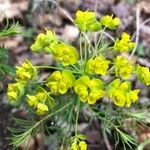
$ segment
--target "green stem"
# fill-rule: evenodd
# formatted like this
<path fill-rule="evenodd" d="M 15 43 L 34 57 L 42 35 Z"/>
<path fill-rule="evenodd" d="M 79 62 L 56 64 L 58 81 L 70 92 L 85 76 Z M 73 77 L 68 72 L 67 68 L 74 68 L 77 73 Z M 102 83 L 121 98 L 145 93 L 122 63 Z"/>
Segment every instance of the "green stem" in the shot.
<path fill-rule="evenodd" d="M 74 65 L 72 64 L 71 66 L 78 70 L 80 69 L 78 68 Z"/>
<path fill-rule="evenodd" d="M 54 115 L 55 115 L 60 112 L 67 108 L 72 102 L 72 101 L 69 102 L 65 104 L 67 105 L 65 105 L 56 111 L 48 115 L 35 124 L 32 128 L 32 130 L 40 125 L 40 124 L 48 119 Z"/>
<path fill-rule="evenodd" d="M 96 45 L 95 50 L 93 54 L 93 57 L 98 54 L 98 47 L 102 39 L 104 32 L 106 28 L 105 26 L 104 29 L 102 31 L 100 36 Z"/>
<path fill-rule="evenodd" d="M 111 50 L 114 48 L 112 47 L 108 47 L 106 48 L 102 48 L 98 50 L 98 55 L 101 51 L 101 53 L 106 51 Z"/>
<path fill-rule="evenodd" d="M 62 71 L 66 69 L 64 68 L 55 67 L 49 66 L 35 66 L 36 69 L 53 69 Z M 72 73 L 77 74 L 83 74 L 80 72 L 72 71 Z M 76 67 L 73 65 L 72 65 L 72 66 Z M 76 68 L 77 70 L 77 67 Z M 79 69 L 78 68 L 78 70 L 79 70 Z"/>
<path fill-rule="evenodd" d="M 79 114 L 80 104 L 80 100 L 78 100 L 77 108 L 76 113 L 75 128 L 75 136 L 77 136 L 78 132 L 78 120 Z"/>
<path fill-rule="evenodd" d="M 82 31 L 80 34 L 80 39 L 79 37 L 80 41 L 80 55 L 81 61 L 83 61 L 82 48 Z"/>
<path fill-rule="evenodd" d="M 63 68 L 56 67 L 50 66 L 35 66 L 36 69 L 52 69 L 63 70 Z"/>
<path fill-rule="evenodd" d="M 47 81 L 43 81 L 37 82 L 39 81 L 35 82 L 29 82 L 32 84 L 44 83 Z"/>
<path fill-rule="evenodd" d="M 85 35 L 87 34 L 84 34 L 84 52 L 85 58 L 84 56 L 84 61 L 86 64 L 87 57 L 87 53 L 86 44 L 86 40 Z"/>

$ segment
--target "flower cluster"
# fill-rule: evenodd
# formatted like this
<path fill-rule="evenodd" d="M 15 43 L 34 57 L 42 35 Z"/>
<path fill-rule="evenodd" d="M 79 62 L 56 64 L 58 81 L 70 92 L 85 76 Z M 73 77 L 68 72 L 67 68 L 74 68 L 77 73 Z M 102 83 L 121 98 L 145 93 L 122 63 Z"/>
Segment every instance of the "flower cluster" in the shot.
<path fill-rule="evenodd" d="M 31 47 L 32 51 L 37 52 L 46 51 L 44 52 L 51 53 L 52 50 L 55 45 L 58 44 L 58 40 L 54 33 L 52 31 L 48 30 L 46 30 L 46 34 L 42 33 L 40 33 L 37 37 L 35 42 Z"/>
<path fill-rule="evenodd" d="M 115 63 L 114 67 L 115 65 L 115 75 L 118 77 L 123 77 L 121 78 L 127 79 L 131 77 L 131 74 L 133 70 L 133 67 L 132 62 L 123 56 L 117 56 L 114 62 Z"/>
<path fill-rule="evenodd" d="M 139 89 L 133 90 L 131 90 L 131 83 L 129 81 L 125 81 L 121 83 L 120 80 L 121 79 L 116 79 L 110 83 L 107 88 L 107 90 L 109 97 L 113 100 L 114 104 L 120 107 L 122 107 L 126 105 L 128 107 L 130 107 L 131 103 L 133 103 L 137 101 L 138 99 L 138 94 L 140 91 Z"/>
<path fill-rule="evenodd" d="M 67 44 L 61 43 L 56 45 L 55 45 L 52 51 L 52 53 L 56 60 L 57 61 L 61 63 L 65 66 L 69 66 L 68 65 L 77 63 L 78 59 L 79 59 L 79 55 L 76 49 L 72 46 Z"/>
<path fill-rule="evenodd" d="M 17 76 L 16 81 L 18 82 L 14 83 L 8 85 L 8 90 L 7 94 L 9 99 L 15 101 L 20 98 L 21 98 L 21 97 L 24 93 L 24 89 L 25 85 L 29 82 L 29 80 L 33 79 L 32 80 L 36 79 L 37 75 L 37 71 L 35 67 L 33 66 L 29 60 L 27 60 L 20 66 L 16 67 L 16 74 Z"/>
<path fill-rule="evenodd" d="M 75 81 L 75 77 L 73 76 L 72 72 L 68 70 L 65 70 L 61 72 L 60 71 L 56 71 L 51 74 L 48 78 L 46 84 L 46 86 L 50 88 L 51 92 L 54 94 L 59 94 L 57 93 L 63 94 L 67 92 L 69 88 L 73 87 Z"/>
<path fill-rule="evenodd" d="M 77 11 L 76 16 L 75 22 L 81 31 L 90 31 L 88 30 L 93 31 L 98 31 L 101 27 L 101 25 L 99 21 L 97 21 L 96 16 L 97 15 L 93 12 L 86 11 L 86 12 L 81 11 Z"/>
<path fill-rule="evenodd" d="M 137 75 L 140 81 L 145 84 L 148 85 L 150 85 L 150 71 L 148 67 L 143 67 L 139 65 L 137 65 L 136 70 Z"/>
<path fill-rule="evenodd" d="M 34 79 L 32 80 L 36 79 L 37 75 L 37 72 L 35 68 L 31 63 L 29 60 L 27 60 L 21 65 L 23 66 L 20 66 L 16 67 L 17 71 L 16 69 L 17 79 L 18 80 L 22 82 L 26 82 L 25 83 L 32 79 Z"/>
<path fill-rule="evenodd" d="M 15 101 L 21 97 L 23 95 L 24 91 L 24 86 L 25 85 L 21 84 L 21 82 L 18 82 L 14 83 L 8 85 L 8 90 L 7 95 L 10 100 Z"/>
<path fill-rule="evenodd" d="M 87 103 L 92 104 L 96 103 L 96 101 L 103 97 L 105 93 L 103 89 L 103 83 L 100 79 L 96 79 L 96 78 L 91 80 L 88 76 L 81 76 L 75 83 L 74 89 L 77 94 L 78 94 L 81 101 L 84 102 L 89 102 Z"/>
<path fill-rule="evenodd" d="M 114 49 L 115 51 L 126 52 L 130 50 L 134 47 L 135 43 L 133 42 L 131 42 L 130 37 L 130 35 L 124 32 L 123 32 L 121 36 L 121 40 L 120 40 L 117 38 L 114 44 Z"/>
<path fill-rule="evenodd" d="M 136 75 L 141 82 L 147 85 L 150 85 L 150 72 L 149 68 L 138 65 L 132 62 L 131 58 L 127 59 L 124 54 L 133 48 L 135 44 L 131 41 L 130 37 L 127 33 L 123 32 L 120 39 L 118 38 L 109 45 L 106 43 L 107 47 L 105 46 L 105 41 L 101 42 L 106 34 L 104 34 L 105 30 L 113 30 L 117 28 L 121 22 L 119 18 L 107 15 L 98 19 L 94 12 L 86 11 L 77 11 L 75 20 L 74 22 L 80 31 L 80 45 L 78 49 L 68 43 L 64 43 L 56 36 L 54 32 L 46 29 L 46 33 L 40 33 L 31 47 L 32 51 L 37 53 L 42 52 L 52 54 L 55 58 L 57 67 L 46 65 L 48 66 L 33 66 L 31 62 L 27 60 L 20 66 L 16 67 L 16 82 L 8 85 L 7 97 L 13 102 L 18 102 L 17 100 L 23 99 L 21 102 L 30 107 L 39 115 L 44 115 L 49 113 L 48 117 L 46 116 L 44 121 L 51 115 L 50 110 L 54 114 L 63 111 L 64 109 L 72 111 L 67 114 L 72 115 L 72 112 L 77 112 L 75 123 L 75 134 L 73 143 L 71 146 L 71 150 L 87 150 L 87 145 L 84 140 L 83 136 L 78 135 L 77 125 L 79 112 L 84 105 L 92 105 L 97 103 L 101 100 L 106 100 L 102 97 L 106 97 L 110 99 L 112 103 L 119 107 L 129 107 L 138 100 L 140 90 L 132 88 L 130 79 L 132 75 Z M 38 69 L 56 69 L 44 81 L 38 79 Z M 91 41 L 90 32 L 100 31 L 101 35 L 97 34 L 97 40 L 94 46 Z M 61 102 L 59 95 L 64 98 L 63 104 L 68 103 L 64 99 L 70 98 L 68 105 L 62 105 L 62 108 L 57 107 Z M 109 53 L 114 55 L 107 57 Z M 71 109 L 67 109 L 71 103 Z M 107 106 L 107 101 L 103 104 Z M 106 120 L 105 114 L 104 116 Z"/>
<path fill-rule="evenodd" d="M 108 69 L 114 68 L 114 73 L 117 78 L 130 79 L 132 72 L 136 74 L 141 82 L 147 85 L 150 85 L 150 74 L 149 69 L 145 67 L 141 67 L 140 65 L 134 66 L 131 60 L 128 59 L 121 54 L 125 52 L 134 47 L 134 42 L 131 42 L 130 37 L 127 33 L 123 32 L 120 40 L 117 38 L 114 43 L 113 51 L 118 53 L 118 51 L 122 53 L 119 55 L 114 59 L 110 60 L 105 59 L 105 55 L 101 54 L 93 55 L 89 55 L 82 63 L 83 59 L 79 60 L 80 56 L 76 48 L 71 45 L 64 43 L 56 37 L 56 35 L 51 31 L 46 29 L 46 33 L 40 33 L 37 37 L 34 44 L 30 48 L 35 52 L 39 52 L 43 51 L 47 53 L 51 53 L 54 57 L 57 63 L 60 63 L 63 67 L 63 68 L 52 73 L 45 82 L 45 85 L 49 88 L 52 95 L 65 94 L 71 87 L 79 97 L 82 102 L 90 104 L 94 104 L 100 99 L 105 96 L 110 97 L 115 104 L 120 107 L 126 106 L 128 107 L 138 99 L 139 90 L 131 90 L 131 86 L 129 81 L 122 82 L 118 79 L 115 80 L 107 86 L 104 81 L 99 78 L 109 74 Z M 106 15 L 98 20 L 94 12 L 86 11 L 77 11 L 76 15 L 75 22 L 77 26 L 82 32 L 89 31 L 96 31 L 107 28 L 113 31 L 121 23 L 120 19 L 116 17 Z M 28 59 L 21 66 L 17 67 L 16 73 L 17 75 L 16 83 L 8 85 L 8 92 L 7 94 L 10 99 L 15 101 L 23 95 L 24 91 L 24 86 L 31 80 L 36 80 L 37 76 L 37 70 Z M 37 91 L 35 95 L 28 95 L 28 100 L 29 105 L 35 109 L 39 114 L 44 114 L 44 112 L 49 110 L 45 99 L 43 103 L 38 96 Z M 70 65 L 77 65 L 77 71 L 80 70 L 77 77 L 74 73 L 74 70 L 70 69 Z M 43 91 L 49 100 L 50 99 L 47 93 Z M 112 89 L 112 87 L 115 83 L 115 85 Z M 81 45 L 82 48 L 82 42 Z"/>
<path fill-rule="evenodd" d="M 71 150 L 87 150 L 87 146 L 86 142 L 82 141 L 81 140 L 78 144 L 76 141 L 71 145 Z"/>
<path fill-rule="evenodd" d="M 94 58 L 95 59 L 92 58 L 87 61 L 86 68 L 86 72 L 88 73 L 101 75 L 105 75 L 106 74 L 109 67 L 109 65 L 110 61 L 105 59 L 102 55 L 100 55 Z"/>
<path fill-rule="evenodd" d="M 100 19 L 99 21 L 97 20 L 96 15 L 94 12 L 87 11 L 85 12 L 81 11 L 77 11 L 76 16 L 75 22 L 81 31 L 97 31 L 101 29 L 103 25 L 106 28 L 113 30 L 117 28 L 118 24 L 119 26 L 121 22 L 119 18 L 115 17 L 114 19 L 113 16 L 109 16 L 107 15 L 101 18 Z"/>
<path fill-rule="evenodd" d="M 117 28 L 118 26 L 118 24 L 119 26 L 121 22 L 119 18 L 115 17 L 114 19 L 113 16 L 105 15 L 107 16 L 103 16 L 100 20 L 101 25 L 108 28 L 109 29 L 113 30 Z"/>
<path fill-rule="evenodd" d="M 35 109 L 37 114 L 42 115 L 49 111 L 49 108 L 53 108 L 54 106 L 54 102 L 53 100 L 49 95 L 46 90 L 45 90 L 41 87 L 37 87 L 35 90 L 35 95 L 27 95 L 28 100 L 27 98 L 27 100 L 30 106 L 34 108 Z"/>

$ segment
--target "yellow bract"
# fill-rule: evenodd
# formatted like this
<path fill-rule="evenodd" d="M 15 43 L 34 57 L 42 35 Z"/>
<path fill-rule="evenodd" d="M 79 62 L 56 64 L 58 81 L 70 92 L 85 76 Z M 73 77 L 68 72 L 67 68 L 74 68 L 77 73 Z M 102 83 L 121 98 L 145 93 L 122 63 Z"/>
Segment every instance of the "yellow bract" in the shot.
<path fill-rule="evenodd" d="M 77 93 L 79 97 L 82 102 L 89 102 L 87 103 L 92 104 L 96 103 L 96 101 L 103 97 L 105 93 L 103 89 L 103 82 L 99 79 L 92 79 L 92 80 L 87 76 L 83 76 L 79 78 L 75 83 L 74 89 L 76 93 Z"/>
<path fill-rule="evenodd" d="M 40 115 L 42 115 L 49 111 L 48 106 L 44 104 L 40 103 L 39 104 L 38 102 L 37 107 L 36 113 Z"/>
<path fill-rule="evenodd" d="M 63 94 L 67 92 L 69 88 L 73 87 L 75 80 L 75 78 L 70 70 L 65 70 L 61 72 L 60 71 L 56 71 L 51 74 L 48 78 L 47 81 L 46 86 L 50 88 L 51 92 L 54 94 L 59 94 L 57 93 Z"/>
<path fill-rule="evenodd" d="M 109 65 L 110 61 L 106 60 L 101 54 L 100 56 L 98 56 L 93 59 L 89 59 L 86 65 L 85 73 L 86 72 L 92 74 L 105 75 L 106 74 L 109 67 Z"/>
<path fill-rule="evenodd" d="M 71 150 L 79 150 L 79 148 L 77 144 L 75 143 L 74 142 L 71 146 Z"/>
<path fill-rule="evenodd" d="M 58 44 L 55 46 L 54 47 L 52 52 L 56 60 L 57 61 L 61 63 L 65 66 L 69 66 L 68 65 L 77 63 L 78 59 L 79 59 L 79 55 L 76 49 L 72 46 L 67 44 L 61 43 L 59 44 Z"/>
<path fill-rule="evenodd" d="M 139 65 L 137 65 L 136 69 L 136 73 L 138 77 L 141 82 L 147 85 L 150 85 L 150 71 L 148 67 L 143 67 Z"/>
<path fill-rule="evenodd" d="M 80 142 L 78 143 L 75 141 L 71 146 L 71 150 L 87 150 L 87 146 L 86 142 L 82 141 L 78 141 Z"/>
<path fill-rule="evenodd" d="M 131 74 L 133 70 L 133 67 L 131 61 L 126 58 L 123 56 L 117 56 L 114 62 L 115 64 L 115 73 L 118 78 L 119 76 L 125 79 L 127 79 L 131 77 Z"/>
<path fill-rule="evenodd" d="M 17 76 L 17 80 L 22 81 L 20 82 L 25 82 L 25 83 L 29 81 L 31 79 L 36 79 L 37 75 L 37 71 L 34 66 L 33 66 L 29 60 L 27 60 L 22 64 L 23 65 L 15 68 L 17 68 L 16 72 Z"/>
<path fill-rule="evenodd" d="M 45 113 L 49 111 L 49 108 L 53 108 L 55 104 L 54 105 L 54 100 L 51 98 L 47 92 L 48 91 L 46 91 L 41 87 L 37 87 L 35 90 L 35 94 L 33 95 L 27 95 L 27 101 L 31 107 L 33 107 L 36 111 L 36 113 L 40 115 L 44 115 Z"/>
<path fill-rule="evenodd" d="M 135 44 L 134 42 L 131 42 L 130 37 L 130 35 L 124 32 L 123 32 L 121 36 L 121 40 L 120 40 L 117 38 L 114 45 L 114 49 L 115 51 L 126 52 L 133 48 Z"/>
<path fill-rule="evenodd" d="M 114 104 L 120 107 L 123 107 L 125 104 L 125 98 L 126 100 L 125 95 L 121 90 L 118 89 L 114 91 L 113 95 L 112 99 L 113 97 L 113 100 Z"/>
<path fill-rule="evenodd" d="M 130 107 L 131 103 L 135 103 L 138 99 L 138 95 L 140 91 L 139 89 L 135 89 L 137 90 L 130 91 L 126 96 L 126 103 L 127 107 Z"/>
<path fill-rule="evenodd" d="M 24 84 L 20 82 L 16 82 L 18 83 L 9 84 L 8 87 L 7 95 L 9 99 L 10 100 L 15 101 L 21 97 L 23 95 L 24 91 Z"/>
<path fill-rule="evenodd" d="M 105 15 L 107 16 L 103 16 L 100 20 L 100 23 L 104 26 L 112 30 L 116 29 L 120 24 L 121 23 L 120 19 L 116 17 L 114 19 L 113 16 Z"/>
<path fill-rule="evenodd" d="M 80 140 L 79 145 L 80 150 L 87 150 L 87 146 L 86 142 L 82 141 L 81 142 Z"/>
<path fill-rule="evenodd" d="M 46 30 L 46 34 L 42 33 L 39 34 L 36 39 L 35 42 L 31 47 L 32 51 L 37 52 L 46 51 L 44 52 L 51 53 L 52 50 L 55 45 L 58 44 L 58 40 L 54 33 L 55 32 L 49 31 L 51 30 Z"/>
<path fill-rule="evenodd" d="M 130 105 L 138 100 L 138 95 L 140 91 L 139 89 L 133 90 L 132 92 L 131 87 L 131 85 L 129 81 L 126 81 L 121 83 L 120 80 L 121 79 L 117 79 L 113 81 L 108 85 L 107 90 L 108 96 L 113 100 L 114 104 L 120 107 L 124 107 L 125 106 L 130 107 Z"/>
<path fill-rule="evenodd" d="M 86 30 L 93 31 L 98 31 L 101 27 L 101 25 L 99 21 L 98 23 L 95 12 L 85 11 L 86 12 L 81 11 L 77 11 L 76 13 L 76 17 L 75 22 L 80 30 L 83 31 L 88 31 Z"/>

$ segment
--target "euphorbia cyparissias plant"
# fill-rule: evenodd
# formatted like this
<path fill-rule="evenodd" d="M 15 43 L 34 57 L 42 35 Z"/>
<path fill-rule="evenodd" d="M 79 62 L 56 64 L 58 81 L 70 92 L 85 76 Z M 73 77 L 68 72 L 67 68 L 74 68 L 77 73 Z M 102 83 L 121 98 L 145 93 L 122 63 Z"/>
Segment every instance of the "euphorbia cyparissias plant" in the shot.
<path fill-rule="evenodd" d="M 42 52 L 53 55 L 57 63 L 57 67 L 47 66 L 35 66 L 28 60 L 16 68 L 16 76 L 17 74 L 16 82 L 8 85 L 8 97 L 12 103 L 18 102 L 25 93 L 27 105 L 33 109 L 37 115 L 45 116 L 53 111 L 56 106 L 57 101 L 56 97 L 59 95 L 65 96 L 67 94 L 72 94 L 74 93 L 83 105 L 93 105 L 102 101 L 103 101 L 103 97 L 108 97 L 112 103 L 116 105 L 116 107 L 130 107 L 133 103 L 137 102 L 140 89 L 133 89 L 131 85 L 130 79 L 133 75 L 137 75 L 138 79 L 143 83 L 150 86 L 150 73 L 149 68 L 143 67 L 138 64 L 133 63 L 131 59 L 125 57 L 124 53 L 129 52 L 133 49 L 134 45 L 130 38 L 130 35 L 124 32 L 121 34 L 121 38 L 117 37 L 112 46 L 108 47 L 101 51 L 101 46 L 103 34 L 105 30 L 115 30 L 119 26 L 121 22 L 119 18 L 111 16 L 106 15 L 99 19 L 97 19 L 95 12 L 85 11 L 76 11 L 76 17 L 74 22 L 80 31 L 80 49 L 68 43 L 65 43 L 58 38 L 55 34 L 54 31 L 46 29 L 45 33 L 40 33 L 31 47 L 31 50 L 36 53 Z M 49 77 L 45 80 L 37 87 L 32 86 L 34 89 L 32 93 L 28 90 L 28 94 L 26 88 L 30 83 L 37 82 L 38 84 L 39 70 L 43 68 L 47 68 L 56 69 L 54 72 L 50 73 Z M 78 137 L 77 131 L 76 134 L 72 140 L 71 150 L 86 150 L 87 146 L 85 142 L 85 138 Z M 91 43 L 91 41 L 87 40 L 89 33 L 98 32 L 101 31 L 101 35 L 99 38 L 95 47 Z M 114 58 L 107 58 L 106 54 L 110 52 L 116 55 Z M 109 82 L 105 79 L 105 76 L 113 77 L 113 81 Z M 62 99 L 64 102 L 65 104 L 65 99 Z M 82 39 L 84 40 L 82 44 Z"/>

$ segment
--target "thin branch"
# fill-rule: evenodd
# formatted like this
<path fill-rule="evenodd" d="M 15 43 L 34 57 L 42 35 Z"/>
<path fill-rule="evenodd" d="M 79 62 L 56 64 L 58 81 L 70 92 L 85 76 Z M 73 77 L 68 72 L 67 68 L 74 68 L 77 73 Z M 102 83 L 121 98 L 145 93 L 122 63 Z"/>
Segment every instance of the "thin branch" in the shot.
<path fill-rule="evenodd" d="M 138 46 L 139 41 L 140 27 L 140 8 L 141 7 L 137 6 L 136 13 L 136 38 L 135 45 L 132 52 L 130 56 L 130 60 L 132 58 L 135 53 Z"/>
<path fill-rule="evenodd" d="M 105 130 L 102 131 L 102 132 L 105 143 L 108 150 L 112 150 L 111 146 L 108 139 L 107 135 Z"/>
<path fill-rule="evenodd" d="M 141 29 L 146 23 L 150 22 L 150 18 L 147 19 L 140 24 L 139 30 L 141 30 Z M 134 32 L 133 36 L 131 38 L 132 42 L 133 41 L 136 35 L 136 32 Z"/>
<path fill-rule="evenodd" d="M 103 34 L 109 38 L 114 42 L 116 40 L 112 37 L 114 36 L 112 36 L 108 33 L 104 31 L 104 33 Z"/>
<path fill-rule="evenodd" d="M 97 14 L 98 2 L 98 0 L 95 0 L 94 10 L 95 14 Z M 97 38 L 97 33 L 94 33 L 94 44 L 96 48 Z"/>

